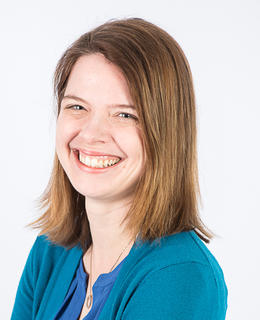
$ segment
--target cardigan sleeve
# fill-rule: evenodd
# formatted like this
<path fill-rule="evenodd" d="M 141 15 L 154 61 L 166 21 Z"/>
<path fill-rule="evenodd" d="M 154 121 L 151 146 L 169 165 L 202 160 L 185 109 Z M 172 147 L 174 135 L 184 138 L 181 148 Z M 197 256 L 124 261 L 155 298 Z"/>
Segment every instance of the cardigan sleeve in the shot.
<path fill-rule="evenodd" d="M 33 318 L 33 305 L 34 287 L 33 280 L 34 264 L 35 256 L 37 249 L 39 239 L 38 237 L 31 249 L 26 262 L 18 287 L 14 304 L 13 311 L 12 310 L 11 320 L 28 320 Z"/>
<path fill-rule="evenodd" d="M 129 300 L 123 313 L 122 320 L 142 319 L 165 320 L 225 320 L 227 292 L 224 281 L 221 285 L 222 280 L 216 278 L 210 266 L 205 264 L 194 262 L 188 262 L 169 266 L 153 272 L 139 284 L 135 291 Z"/>

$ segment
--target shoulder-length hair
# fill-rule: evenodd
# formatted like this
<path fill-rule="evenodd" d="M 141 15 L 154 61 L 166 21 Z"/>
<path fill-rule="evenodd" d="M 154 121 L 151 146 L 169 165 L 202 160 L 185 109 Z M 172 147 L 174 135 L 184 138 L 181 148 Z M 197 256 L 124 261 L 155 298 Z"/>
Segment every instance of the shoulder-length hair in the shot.
<path fill-rule="evenodd" d="M 131 207 L 122 223 L 127 221 L 126 227 L 134 236 L 138 235 L 143 240 L 154 240 L 163 236 L 190 230 L 194 230 L 204 241 L 208 242 L 212 235 L 199 218 L 198 200 L 201 200 L 198 181 L 196 113 L 194 92 L 191 71 L 185 55 L 176 41 L 166 32 L 156 25 L 139 18 L 127 18 L 129 19 L 111 20 L 84 34 L 67 49 L 58 62 L 54 76 L 54 92 L 57 102 L 57 117 L 59 116 L 61 101 L 63 97 L 71 70 L 77 60 L 82 56 L 97 53 L 102 54 L 111 62 L 120 68 L 127 81 L 131 96 L 138 113 L 142 135 L 142 140 L 146 157 L 145 169 L 137 185 Z M 92 242 L 88 220 L 85 210 L 85 201 L 84 196 L 78 193 L 73 187 L 55 153 L 53 169 L 49 184 L 39 200 L 40 207 L 45 210 L 41 217 L 29 225 L 41 230 L 40 234 L 46 234 L 51 241 L 66 247 L 72 247 L 78 244 L 86 251 Z"/>

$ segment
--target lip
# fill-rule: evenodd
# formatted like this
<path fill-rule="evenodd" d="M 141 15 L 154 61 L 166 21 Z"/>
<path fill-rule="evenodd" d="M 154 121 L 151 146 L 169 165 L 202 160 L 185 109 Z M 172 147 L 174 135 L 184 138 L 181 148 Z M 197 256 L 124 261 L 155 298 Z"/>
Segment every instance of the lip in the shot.
<path fill-rule="evenodd" d="M 80 148 L 72 148 L 72 151 L 75 152 L 79 152 L 88 156 L 88 155 L 91 156 L 107 156 L 115 158 L 115 157 L 120 159 L 121 160 L 122 158 L 116 155 L 109 154 L 96 151 L 82 149 Z"/>
<path fill-rule="evenodd" d="M 72 152 L 73 160 L 78 168 L 83 171 L 87 173 L 103 173 L 116 167 L 123 161 L 120 157 L 120 161 L 114 165 L 110 167 L 102 168 L 94 168 L 88 167 L 79 161 L 78 156 L 79 150 L 77 149 L 73 149 Z M 100 155 L 104 155 L 105 154 L 100 154 Z M 93 154 L 89 154 L 89 155 L 93 155 Z M 96 155 L 98 155 L 99 154 L 95 154 Z"/>

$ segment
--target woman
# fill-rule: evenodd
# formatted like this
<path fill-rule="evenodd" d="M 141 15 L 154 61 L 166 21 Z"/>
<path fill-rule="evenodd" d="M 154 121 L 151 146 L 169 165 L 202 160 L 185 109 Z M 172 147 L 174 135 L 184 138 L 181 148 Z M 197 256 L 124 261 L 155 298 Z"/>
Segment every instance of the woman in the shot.
<path fill-rule="evenodd" d="M 196 147 L 196 118 L 193 85 L 188 63 L 181 49 L 174 39 L 160 28 L 142 19 L 132 18 L 110 21 L 83 35 L 67 49 L 58 63 L 55 73 L 54 83 L 57 105 L 56 151 L 53 170 L 50 182 L 41 200 L 45 213 L 32 225 L 41 231 L 30 253 L 19 285 L 11 319 L 86 319 L 125 319 L 190 319 L 220 320 L 225 318 L 227 299 L 227 291 L 221 268 L 202 241 L 209 242 L 211 235 L 199 218 L 197 202 L 199 194 Z"/>

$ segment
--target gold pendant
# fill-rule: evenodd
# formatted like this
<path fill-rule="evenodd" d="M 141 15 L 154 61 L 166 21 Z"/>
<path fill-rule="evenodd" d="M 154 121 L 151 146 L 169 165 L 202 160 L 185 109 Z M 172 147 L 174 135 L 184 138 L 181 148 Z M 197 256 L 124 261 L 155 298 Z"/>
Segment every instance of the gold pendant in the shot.
<path fill-rule="evenodd" d="M 87 301 L 86 304 L 88 308 L 90 308 L 92 304 L 92 299 L 93 299 L 92 295 L 90 295 L 87 297 Z"/>

